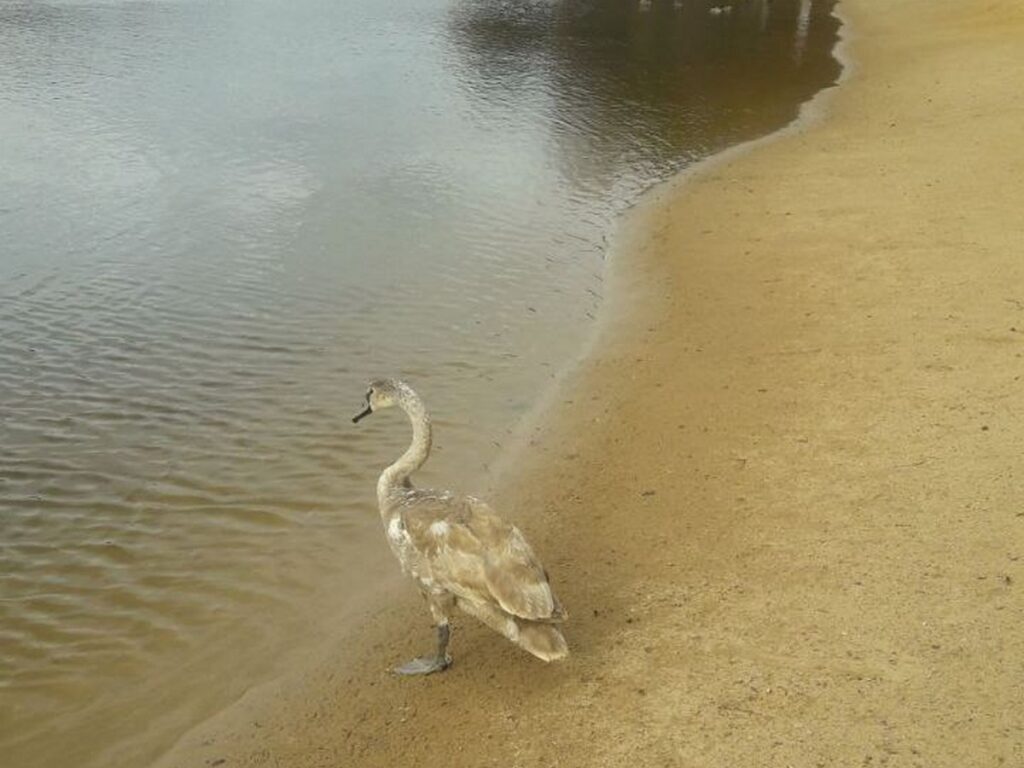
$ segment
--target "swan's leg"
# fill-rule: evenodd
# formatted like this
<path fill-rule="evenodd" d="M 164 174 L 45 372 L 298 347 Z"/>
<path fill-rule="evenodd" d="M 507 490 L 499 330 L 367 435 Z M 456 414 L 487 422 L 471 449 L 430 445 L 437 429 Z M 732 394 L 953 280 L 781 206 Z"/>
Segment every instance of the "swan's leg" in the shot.
<path fill-rule="evenodd" d="M 447 651 L 450 635 L 450 629 L 448 617 L 448 609 L 453 601 L 450 596 L 443 596 L 425 595 L 428 601 L 431 612 L 437 626 L 437 650 L 435 655 L 417 658 L 395 669 L 396 673 L 406 675 L 427 674 L 444 671 L 451 665 L 452 660 Z"/>
<path fill-rule="evenodd" d="M 446 653 L 450 634 L 449 624 L 447 622 L 437 627 L 438 648 L 434 656 L 419 657 L 395 669 L 396 673 L 405 675 L 428 674 L 443 671 L 451 665 L 451 657 Z"/>

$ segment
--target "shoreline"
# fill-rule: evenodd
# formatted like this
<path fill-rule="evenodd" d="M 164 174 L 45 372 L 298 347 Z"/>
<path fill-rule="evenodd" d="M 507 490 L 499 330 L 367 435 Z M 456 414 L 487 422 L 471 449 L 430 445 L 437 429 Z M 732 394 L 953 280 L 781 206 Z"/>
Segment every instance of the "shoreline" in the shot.
<path fill-rule="evenodd" d="M 1010 254 L 1012 212 L 1022 196 L 990 161 L 988 185 L 961 167 L 930 169 L 921 160 L 963 129 L 931 121 L 931 96 L 955 106 L 982 73 L 989 101 L 971 103 L 983 116 L 969 121 L 1009 150 L 1018 134 L 991 107 L 1012 95 L 1013 72 L 993 76 L 992 59 L 1020 70 L 1024 54 L 1008 55 L 1014 32 L 1024 30 L 1024 15 L 1005 0 L 994 7 L 1019 26 L 969 16 L 972 9 L 915 1 L 895 10 L 873 0 L 847 0 L 840 49 L 858 55 L 853 78 L 847 56 L 840 88 L 824 90 L 829 115 L 770 135 L 728 150 L 646 194 L 627 239 L 632 254 L 609 265 L 616 291 L 603 307 L 600 336 L 547 399 L 548 424 L 531 426 L 499 482 L 499 509 L 526 529 L 572 616 L 566 632 L 574 655 L 566 664 L 544 667 L 469 620 L 457 623 L 451 671 L 419 681 L 395 680 L 386 666 L 429 643 L 428 623 L 411 589 L 385 608 L 365 607 L 365 649 L 351 671 L 280 687 L 272 711 L 240 709 L 189 734 L 159 765 L 623 765 L 864 764 L 987 765 L 1024 756 L 1013 681 L 1022 679 L 1019 587 L 1024 550 L 1012 458 L 1020 455 L 1021 435 L 1008 418 L 1023 398 L 1009 381 L 1022 372 L 1011 301 L 1024 276 Z M 984 220 L 959 231 L 944 223 L 964 204 L 963 195 L 939 191 L 920 205 L 898 185 L 910 177 L 912 190 L 973 183 L 971 201 L 986 206 Z M 969 19 L 976 25 L 951 41 L 960 57 L 935 49 L 929 36 Z M 894 117 L 916 127 L 914 152 L 887 131 Z M 927 88 L 927 68 L 955 81 L 939 94 Z M 967 412 L 963 391 L 983 395 L 989 413 Z M 985 246 L 970 264 L 958 256 L 967 241 Z M 912 228 L 925 213 L 932 229 Z"/>
<path fill-rule="evenodd" d="M 798 106 L 797 113 L 790 122 L 766 134 L 739 142 L 687 166 L 665 179 L 650 186 L 622 214 L 608 245 L 605 268 L 605 281 L 609 288 L 600 306 L 597 316 L 578 353 L 559 370 L 513 429 L 510 438 L 488 472 L 487 492 L 506 496 L 504 487 L 513 484 L 507 477 L 513 477 L 535 435 L 543 430 L 544 419 L 555 410 L 554 405 L 573 376 L 579 375 L 606 335 L 631 315 L 632 306 L 638 299 L 625 295 L 623 270 L 631 249 L 643 236 L 652 215 L 657 215 L 668 199 L 687 184 L 718 167 L 796 132 L 807 130 L 826 116 L 828 102 L 855 71 L 855 63 L 847 53 L 851 31 L 849 21 L 843 14 L 840 0 L 830 14 L 840 22 L 839 33 L 831 54 L 841 68 L 836 82 L 823 88 Z"/>

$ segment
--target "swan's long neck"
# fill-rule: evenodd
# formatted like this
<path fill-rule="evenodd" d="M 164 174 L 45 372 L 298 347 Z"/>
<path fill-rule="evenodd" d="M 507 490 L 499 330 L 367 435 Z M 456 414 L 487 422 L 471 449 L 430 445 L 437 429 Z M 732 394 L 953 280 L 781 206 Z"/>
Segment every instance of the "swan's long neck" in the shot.
<path fill-rule="evenodd" d="M 378 498 L 382 512 L 386 509 L 386 500 L 396 492 L 404 489 L 411 474 L 420 468 L 428 457 L 432 442 L 432 434 L 430 417 L 421 399 L 410 388 L 402 394 L 398 404 L 408 416 L 412 425 L 413 433 L 411 444 L 400 458 L 382 472 L 377 486 Z"/>

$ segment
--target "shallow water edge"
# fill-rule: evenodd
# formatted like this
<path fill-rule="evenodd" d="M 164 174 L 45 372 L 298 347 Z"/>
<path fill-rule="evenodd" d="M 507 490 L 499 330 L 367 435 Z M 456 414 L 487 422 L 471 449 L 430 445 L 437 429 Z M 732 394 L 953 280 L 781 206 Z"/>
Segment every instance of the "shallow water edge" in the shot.
<path fill-rule="evenodd" d="M 856 74 L 856 63 L 849 53 L 849 44 L 855 33 L 848 18 L 843 14 L 841 2 L 835 5 L 831 14 L 841 23 L 832 53 L 841 68 L 836 82 L 825 87 L 799 105 L 797 114 L 790 122 L 767 134 L 738 143 L 697 161 L 649 187 L 619 215 L 614 232 L 609 239 L 605 269 L 605 291 L 595 319 L 582 343 L 578 354 L 571 358 L 560 368 L 529 410 L 516 424 L 509 440 L 486 475 L 487 490 L 500 496 L 514 493 L 508 486 L 522 475 L 523 465 L 529 463 L 527 453 L 539 434 L 557 423 L 558 403 L 570 394 L 574 377 L 585 376 L 587 363 L 600 354 L 601 346 L 613 336 L 635 332 L 635 323 L 649 320 L 652 303 L 656 306 L 659 298 L 650 294 L 648 277 L 633 275 L 630 254 L 638 248 L 638 244 L 651 238 L 658 217 L 666 203 L 675 197 L 682 187 L 729 164 L 737 158 L 771 144 L 785 137 L 808 130 L 827 118 L 828 106 L 837 89 Z"/>

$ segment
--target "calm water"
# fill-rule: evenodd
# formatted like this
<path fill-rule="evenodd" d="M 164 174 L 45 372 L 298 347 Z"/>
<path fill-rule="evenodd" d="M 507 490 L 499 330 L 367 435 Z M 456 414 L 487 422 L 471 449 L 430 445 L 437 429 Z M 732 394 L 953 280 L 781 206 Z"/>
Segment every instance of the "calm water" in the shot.
<path fill-rule="evenodd" d="M 408 437 L 400 420 L 371 420 L 357 430 L 348 423 L 370 377 L 397 372 L 417 384 L 436 413 L 439 447 L 425 479 L 479 484 L 510 430 L 563 362 L 577 352 L 601 300 L 604 250 L 617 216 L 645 188 L 696 158 L 785 124 L 803 101 L 838 75 L 830 53 L 837 30 L 829 0 L 745 0 L 727 14 L 710 15 L 707 2 L 656 0 L 649 11 L 627 0 L 175 0 L 0 2 L 0 755 L 10 768 L 143 766 L 186 728 L 294 661 L 337 622 L 356 595 L 393 567 L 378 528 L 373 496 L 376 472 Z"/>

